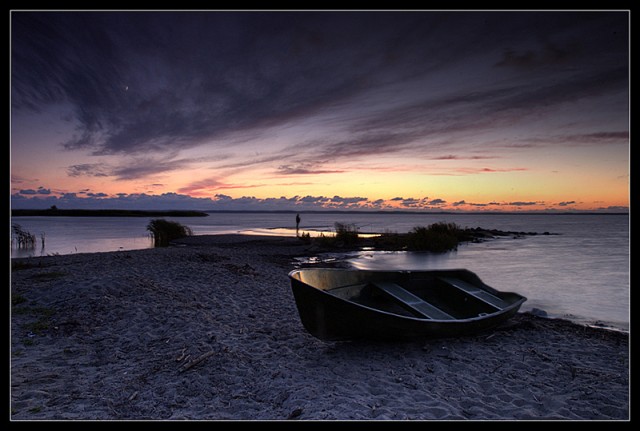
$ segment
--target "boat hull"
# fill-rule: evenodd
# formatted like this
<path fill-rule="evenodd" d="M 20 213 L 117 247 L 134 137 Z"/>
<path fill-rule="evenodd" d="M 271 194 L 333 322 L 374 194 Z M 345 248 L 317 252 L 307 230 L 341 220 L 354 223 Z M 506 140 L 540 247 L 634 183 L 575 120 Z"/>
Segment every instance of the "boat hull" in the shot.
<path fill-rule="evenodd" d="M 489 329 L 512 317 L 526 300 L 523 296 L 509 292 L 500 292 L 486 285 L 474 274 L 466 270 L 406 271 L 365 271 L 312 268 L 292 271 L 289 275 L 293 294 L 302 324 L 309 333 L 322 340 L 339 340 L 360 338 L 379 339 L 404 339 L 460 336 Z M 417 286 L 424 290 L 443 290 L 443 283 L 432 280 L 457 280 L 498 298 L 499 305 L 471 310 L 467 304 L 474 302 L 456 290 L 456 294 L 440 293 L 439 306 L 452 314 L 445 319 L 398 313 L 391 310 L 384 310 L 362 301 L 358 302 L 346 297 L 335 294 L 341 287 L 350 285 L 367 286 L 378 283 L 396 282 L 417 293 Z M 445 304 L 447 296 L 454 297 L 461 305 Z M 362 287 L 360 295 L 364 297 L 366 287 Z M 430 288 L 429 283 L 437 287 Z"/>

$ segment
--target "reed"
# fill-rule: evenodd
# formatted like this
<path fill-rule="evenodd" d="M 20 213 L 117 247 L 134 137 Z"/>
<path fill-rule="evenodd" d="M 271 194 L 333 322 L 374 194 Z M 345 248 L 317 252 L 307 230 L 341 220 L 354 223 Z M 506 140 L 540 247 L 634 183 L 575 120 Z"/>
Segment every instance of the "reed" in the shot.
<path fill-rule="evenodd" d="M 16 223 L 12 223 L 12 238 L 11 240 L 12 244 L 18 248 L 27 249 L 31 249 L 35 248 L 36 242 L 36 236 L 33 234 L 23 229 L 20 225 Z"/>
<path fill-rule="evenodd" d="M 334 224 L 336 232 L 335 238 L 337 242 L 341 242 L 345 245 L 352 245 L 358 242 L 358 227 L 354 224 L 348 224 L 337 222 Z"/>
<path fill-rule="evenodd" d="M 417 251 L 424 251 L 443 252 L 457 249 L 459 243 L 464 234 L 464 230 L 459 227 L 454 223 L 437 222 L 426 227 L 422 226 L 415 227 L 407 234 L 407 249 Z"/>
<path fill-rule="evenodd" d="M 155 247 L 161 247 L 168 246 L 171 241 L 188 236 L 193 234 L 190 228 L 174 221 L 169 221 L 162 219 L 152 219 L 147 226 L 147 230 L 151 232 Z"/>

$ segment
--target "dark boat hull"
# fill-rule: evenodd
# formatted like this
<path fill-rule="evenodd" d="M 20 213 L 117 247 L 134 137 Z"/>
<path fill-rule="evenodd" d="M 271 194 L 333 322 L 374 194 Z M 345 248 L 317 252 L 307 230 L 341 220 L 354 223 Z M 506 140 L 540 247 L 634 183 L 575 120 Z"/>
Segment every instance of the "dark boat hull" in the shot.
<path fill-rule="evenodd" d="M 306 330 L 314 336 L 323 340 L 338 340 L 359 338 L 396 339 L 408 339 L 426 337 L 454 337 L 486 330 L 495 326 L 514 315 L 526 300 L 523 296 L 509 292 L 500 292 L 484 284 L 475 274 L 465 270 L 408 271 L 363 271 L 313 268 L 293 271 L 289 274 L 292 290 L 302 323 Z M 460 294 L 457 288 L 455 294 L 440 294 L 439 306 L 453 315 L 443 319 L 412 315 L 400 314 L 393 311 L 376 308 L 372 305 L 336 295 L 340 287 L 348 284 L 366 286 L 372 283 L 394 281 L 406 286 L 426 285 L 442 278 L 460 280 L 467 285 L 496 297 L 500 305 L 476 310 L 472 310 L 466 305 L 478 300 Z M 445 304 L 447 296 L 455 297 L 457 304 Z M 439 281 L 437 287 L 431 288 L 442 290 L 444 284 Z M 420 287 L 426 291 L 432 287 Z"/>

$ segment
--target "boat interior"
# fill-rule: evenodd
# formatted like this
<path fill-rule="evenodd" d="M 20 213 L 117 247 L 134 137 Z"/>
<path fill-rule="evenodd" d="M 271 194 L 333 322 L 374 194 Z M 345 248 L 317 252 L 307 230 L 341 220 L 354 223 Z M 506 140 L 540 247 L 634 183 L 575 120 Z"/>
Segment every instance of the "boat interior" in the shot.
<path fill-rule="evenodd" d="M 340 298 L 368 307 L 391 313 L 415 318 L 446 321 L 453 320 L 480 318 L 499 312 L 519 301 L 522 296 L 508 292 L 499 292 L 485 285 L 471 272 L 440 272 L 428 273 L 403 274 L 394 278 L 383 273 L 355 280 L 352 276 L 341 277 L 330 273 L 314 280 L 309 280 L 313 286 Z"/>

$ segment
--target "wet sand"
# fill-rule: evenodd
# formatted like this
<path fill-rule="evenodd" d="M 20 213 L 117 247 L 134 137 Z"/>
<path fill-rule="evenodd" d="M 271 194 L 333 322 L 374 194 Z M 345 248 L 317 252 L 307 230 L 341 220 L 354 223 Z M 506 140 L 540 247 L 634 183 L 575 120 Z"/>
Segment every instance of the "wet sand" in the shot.
<path fill-rule="evenodd" d="M 498 328 L 467 337 L 380 343 L 371 341 L 323 342 L 306 333 L 300 322 L 287 277 L 295 257 L 308 255 L 308 247 L 294 238 L 223 235 L 189 237 L 174 247 L 131 251 L 14 259 L 11 275 L 11 420 L 163 420 L 302 421 L 341 420 L 371 421 L 414 420 L 630 420 L 629 347 L 628 334 L 520 313 Z"/>

